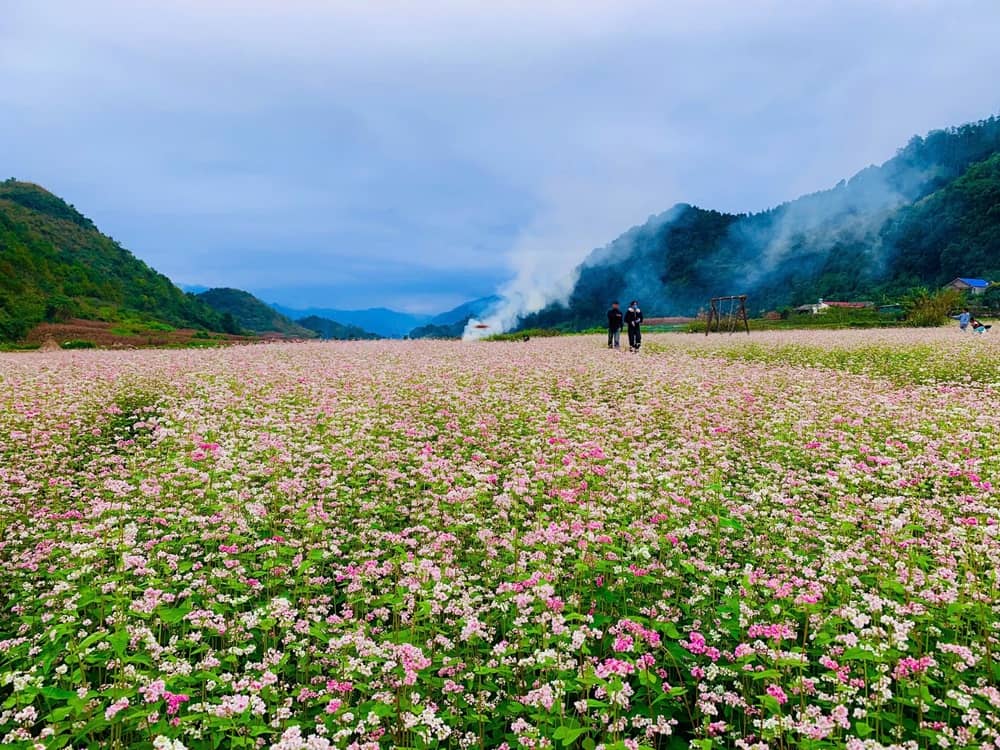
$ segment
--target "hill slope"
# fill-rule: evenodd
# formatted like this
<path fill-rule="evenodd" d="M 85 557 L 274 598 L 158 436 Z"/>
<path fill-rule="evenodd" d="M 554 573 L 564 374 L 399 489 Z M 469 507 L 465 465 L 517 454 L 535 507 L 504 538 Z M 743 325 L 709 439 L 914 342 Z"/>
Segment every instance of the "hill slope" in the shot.
<path fill-rule="evenodd" d="M 497 295 L 491 295 L 464 303 L 452 309 L 437 315 L 424 325 L 419 326 L 410 331 L 409 337 L 415 339 L 425 338 L 452 339 L 461 338 L 468 323 L 471 319 L 483 316 L 502 302 L 503 298 Z"/>
<path fill-rule="evenodd" d="M 384 337 L 401 337 L 406 335 L 415 327 L 427 323 L 432 316 L 402 312 L 386 308 L 373 308 L 358 310 L 319 308 L 296 309 L 277 304 L 271 304 L 274 309 L 293 319 L 299 319 L 310 316 L 315 316 L 339 322 L 345 325 L 354 325 Z"/>
<path fill-rule="evenodd" d="M 166 277 L 152 269 L 112 239 L 100 233 L 92 222 L 70 205 L 37 185 L 13 180 L 0 182 L 0 340 L 20 340 L 34 326 L 44 321 L 54 322 L 77 318 L 106 321 L 138 319 L 162 322 L 174 326 L 221 330 L 221 320 L 216 313 L 192 296 L 181 291 Z"/>
<path fill-rule="evenodd" d="M 322 339 L 331 340 L 367 340 L 380 339 L 378 335 L 367 331 L 357 326 L 343 324 L 329 319 L 316 316 L 308 316 L 297 321 L 297 324 L 314 332 Z"/>
<path fill-rule="evenodd" d="M 601 323 L 610 299 L 638 297 L 652 315 L 692 315 L 713 296 L 746 293 L 753 312 L 828 298 L 891 297 L 914 285 L 938 286 L 957 276 L 1000 278 L 1000 119 L 994 118 L 916 138 L 884 164 L 867 168 L 832 189 L 809 195 L 762 213 L 733 215 L 681 204 L 618 237 L 612 244 L 594 251 L 576 270 L 576 283 L 565 304 L 555 304 L 521 319 L 520 327 L 553 326 L 580 328 Z"/>
<path fill-rule="evenodd" d="M 437 315 L 427 322 L 432 325 L 445 326 L 456 324 L 461 321 L 466 321 L 470 318 L 480 316 L 502 301 L 502 297 L 495 295 L 491 295 L 469 301 Z"/>
<path fill-rule="evenodd" d="M 317 333 L 295 322 L 246 291 L 229 288 L 214 288 L 198 294 L 197 298 L 214 310 L 221 316 L 230 315 L 242 329 L 258 333 L 274 333 L 303 338 L 315 338 Z"/>

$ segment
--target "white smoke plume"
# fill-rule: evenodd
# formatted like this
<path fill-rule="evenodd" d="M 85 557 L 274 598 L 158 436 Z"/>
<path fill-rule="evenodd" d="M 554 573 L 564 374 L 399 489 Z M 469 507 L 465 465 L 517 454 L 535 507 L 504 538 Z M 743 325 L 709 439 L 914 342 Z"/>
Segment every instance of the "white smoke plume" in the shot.
<path fill-rule="evenodd" d="M 509 330 L 524 316 L 542 309 L 549 304 L 566 300 L 576 284 L 580 264 L 595 247 L 601 246 L 620 234 L 622 229 L 631 225 L 637 215 L 647 214 L 665 200 L 662 174 L 657 176 L 658 185 L 649 185 L 647 176 L 626 167 L 614 179 L 598 184 L 579 179 L 552 181 L 547 185 L 542 210 L 536 219 L 517 239 L 508 255 L 514 274 L 496 293 L 503 299 L 479 318 L 470 320 L 463 334 L 463 340 L 472 340 Z"/>

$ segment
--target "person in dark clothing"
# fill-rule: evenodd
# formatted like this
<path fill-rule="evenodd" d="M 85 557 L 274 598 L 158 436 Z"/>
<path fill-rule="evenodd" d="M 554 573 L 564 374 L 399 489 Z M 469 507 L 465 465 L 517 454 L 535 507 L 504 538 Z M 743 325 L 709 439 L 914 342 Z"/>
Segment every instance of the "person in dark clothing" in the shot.
<path fill-rule="evenodd" d="M 629 348 L 631 352 L 637 353 L 641 345 L 641 324 L 643 320 L 643 316 L 637 300 L 633 300 L 625 314 L 624 321 L 628 328 Z"/>
<path fill-rule="evenodd" d="M 982 334 L 988 332 L 992 327 L 992 325 L 985 325 L 973 317 L 970 320 L 969 325 L 973 332 L 978 334 Z"/>
<path fill-rule="evenodd" d="M 620 349 L 620 333 L 623 326 L 623 315 L 619 307 L 619 301 L 613 301 L 612 305 L 607 314 L 608 320 L 608 348 Z"/>

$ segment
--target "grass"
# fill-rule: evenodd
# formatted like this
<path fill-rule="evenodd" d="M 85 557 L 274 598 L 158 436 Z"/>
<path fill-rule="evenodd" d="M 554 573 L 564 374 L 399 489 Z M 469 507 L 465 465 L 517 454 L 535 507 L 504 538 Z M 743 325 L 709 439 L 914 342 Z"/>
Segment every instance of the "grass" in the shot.
<path fill-rule="evenodd" d="M 483 338 L 484 341 L 518 341 L 522 340 L 526 337 L 531 338 L 546 338 L 566 335 L 561 331 L 554 329 L 547 329 L 533 328 L 523 330 L 499 334 L 494 334 Z"/>

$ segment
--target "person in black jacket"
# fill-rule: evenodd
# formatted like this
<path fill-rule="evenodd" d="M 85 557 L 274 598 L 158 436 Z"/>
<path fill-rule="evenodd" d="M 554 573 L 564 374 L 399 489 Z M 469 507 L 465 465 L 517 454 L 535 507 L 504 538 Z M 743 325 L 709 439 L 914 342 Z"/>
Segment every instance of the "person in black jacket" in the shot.
<path fill-rule="evenodd" d="M 623 315 L 619 307 L 619 301 L 613 301 L 612 305 L 607 314 L 608 320 L 608 348 L 620 349 L 620 333 L 623 326 Z"/>
<path fill-rule="evenodd" d="M 641 324 L 643 320 L 643 316 L 637 300 L 633 300 L 625 314 L 624 321 L 628 328 L 629 347 L 629 351 L 637 353 L 641 345 Z"/>

